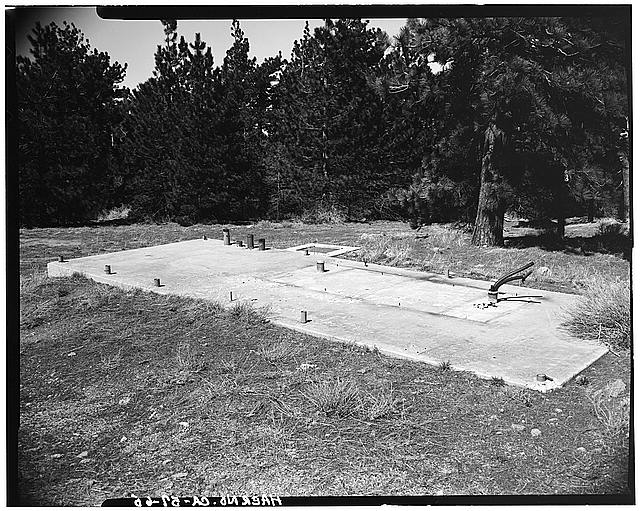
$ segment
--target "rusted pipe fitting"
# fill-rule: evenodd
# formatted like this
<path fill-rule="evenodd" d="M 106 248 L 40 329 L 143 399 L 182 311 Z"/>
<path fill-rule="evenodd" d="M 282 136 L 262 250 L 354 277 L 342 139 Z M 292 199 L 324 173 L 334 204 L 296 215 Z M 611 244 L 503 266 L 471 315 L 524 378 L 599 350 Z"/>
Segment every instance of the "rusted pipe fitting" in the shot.
<path fill-rule="evenodd" d="M 254 235 L 252 234 L 248 234 L 247 237 L 247 242 L 246 240 L 247 248 L 249 249 L 253 249 L 254 247 Z"/>
<path fill-rule="evenodd" d="M 300 321 L 301 323 L 305 323 L 308 321 L 307 316 L 307 311 L 303 310 L 301 310 L 300 313 Z"/>
<path fill-rule="evenodd" d="M 496 291 L 489 291 L 488 294 L 489 299 L 490 303 L 497 303 L 498 301 L 498 292 Z"/>
<path fill-rule="evenodd" d="M 225 245 L 229 245 L 231 244 L 230 239 L 230 231 L 228 228 L 224 228 L 223 231 L 223 244 Z"/>
<path fill-rule="evenodd" d="M 316 267 L 317 272 L 319 272 L 323 273 L 325 270 L 324 261 L 317 260 Z"/>
<path fill-rule="evenodd" d="M 155 287 L 161 287 L 160 279 L 158 278 L 154 278 L 154 283 Z"/>
<path fill-rule="evenodd" d="M 309 250 L 310 249 L 306 248 L 304 250 L 304 255 L 307 256 L 309 255 Z"/>
<path fill-rule="evenodd" d="M 537 374 L 536 377 L 536 381 L 540 382 L 544 382 L 548 379 L 547 378 L 546 374 Z"/>
<path fill-rule="evenodd" d="M 104 273 L 107 274 L 111 274 L 111 266 L 107 264 L 107 265 L 104 266 Z"/>
<path fill-rule="evenodd" d="M 203 234 L 203 235 L 202 239 L 205 240 L 207 240 L 207 238 L 206 234 Z"/>
<path fill-rule="evenodd" d="M 237 246 L 242 248 L 243 246 L 243 241 L 241 240 L 237 240 L 236 242 Z"/>
<path fill-rule="evenodd" d="M 65 262 L 64 257 L 65 256 L 59 255 L 58 258 L 58 262 Z"/>
<path fill-rule="evenodd" d="M 258 250 L 263 251 L 266 249 L 266 242 L 264 238 L 259 238 L 258 241 Z"/>
<path fill-rule="evenodd" d="M 229 291 L 229 300 L 231 301 L 235 300 L 234 299 L 233 291 Z"/>

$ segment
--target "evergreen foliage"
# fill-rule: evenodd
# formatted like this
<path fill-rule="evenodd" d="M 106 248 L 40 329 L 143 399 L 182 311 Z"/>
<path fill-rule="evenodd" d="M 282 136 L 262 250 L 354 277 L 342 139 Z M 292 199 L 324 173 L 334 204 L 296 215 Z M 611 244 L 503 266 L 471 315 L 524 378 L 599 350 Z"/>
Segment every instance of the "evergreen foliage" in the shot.
<path fill-rule="evenodd" d="M 385 33 L 358 19 L 329 20 L 312 32 L 307 24 L 288 61 L 277 55 L 258 65 L 249 55 L 249 43 L 236 19 L 231 26 L 233 43 L 218 66 L 209 47 L 197 33 L 190 44 L 179 34 L 176 20 L 163 20 L 164 40 L 156 49 L 154 75 L 131 92 L 118 87 L 127 68 L 110 62 L 108 54 L 93 50 L 75 26 L 35 26 L 30 58 L 18 57 L 20 218 L 23 225 L 65 224 L 89 220 L 106 206 L 128 203 L 136 219 L 189 223 L 300 216 L 322 217 L 322 212 L 345 218 L 407 218 L 414 228 L 429 222 L 461 220 L 475 225 L 474 240 L 479 244 L 501 244 L 503 218 L 507 210 L 543 224 L 556 217 L 560 235 L 566 215 L 603 213 L 629 217 L 629 110 L 625 61 L 627 22 L 613 18 L 468 18 L 410 19 L 392 44 Z"/>
<path fill-rule="evenodd" d="M 78 28 L 65 22 L 61 28 L 54 23 L 45 26 L 38 23 L 28 37 L 31 44 L 31 57 L 18 56 L 16 77 L 18 109 L 19 222 L 25 226 L 63 225 L 85 221 L 93 217 L 103 208 L 113 205 L 118 199 L 114 191 L 120 183 L 112 146 L 114 133 L 121 119 L 119 104 L 124 91 L 117 86 L 124 78 L 126 67 L 116 63 L 111 64 L 108 54 L 92 49 Z"/>
<path fill-rule="evenodd" d="M 361 20 L 342 19 L 334 21 L 328 20 L 312 34 L 307 24 L 302 39 L 295 42 L 290 62 L 284 62 L 274 89 L 269 138 L 269 178 L 275 189 L 271 199 L 272 213 L 276 216 L 299 214 L 313 205 L 328 209 L 339 208 L 350 218 L 375 215 L 380 205 L 380 197 L 399 177 L 388 170 L 389 154 L 384 150 L 388 120 L 383 103 L 370 83 L 370 77 L 389 43 L 381 30 L 372 30 Z"/>
<path fill-rule="evenodd" d="M 420 110 L 428 103 L 433 109 L 430 115 L 434 120 L 435 143 L 427 150 L 410 194 L 418 202 L 431 201 L 437 207 L 422 206 L 414 225 L 433 219 L 433 210 L 446 210 L 447 190 L 456 189 L 462 191 L 479 182 L 479 194 L 458 193 L 458 198 L 477 203 L 474 239 L 479 244 L 502 244 L 503 213 L 521 198 L 529 199 L 516 204 L 522 213 L 539 214 L 565 219 L 571 176 L 577 171 L 587 173 L 598 161 L 601 165 L 614 150 L 626 110 L 625 78 L 622 54 L 624 35 L 619 26 L 602 24 L 589 19 L 529 18 L 409 19 L 396 47 L 394 70 L 388 85 L 389 93 L 400 92 Z"/>

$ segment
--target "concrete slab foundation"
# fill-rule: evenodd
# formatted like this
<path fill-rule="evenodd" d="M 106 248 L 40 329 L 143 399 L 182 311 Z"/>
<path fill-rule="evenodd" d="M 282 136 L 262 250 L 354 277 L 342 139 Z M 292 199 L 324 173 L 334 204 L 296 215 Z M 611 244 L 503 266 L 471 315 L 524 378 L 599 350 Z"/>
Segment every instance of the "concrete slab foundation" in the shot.
<path fill-rule="evenodd" d="M 607 352 L 602 346 L 573 338 L 559 327 L 562 311 L 576 300 L 577 296 L 506 285 L 501 287 L 502 299 L 496 306 L 485 307 L 489 282 L 362 263 L 315 254 L 306 257 L 300 250 L 249 249 L 231 245 L 225 246 L 221 240 L 200 239 L 50 263 L 47 271 L 52 278 L 80 273 L 96 281 L 125 288 L 139 288 L 162 294 L 172 294 L 217 301 L 224 305 L 246 301 L 256 306 L 270 306 L 272 323 L 316 336 L 378 348 L 383 353 L 433 364 L 449 361 L 453 369 L 470 371 L 484 378 L 499 377 L 507 383 L 545 391 L 559 387 Z M 316 261 L 324 261 L 325 272 L 317 272 Z M 302 324 L 300 320 L 302 310 L 307 311 L 308 322 Z M 549 378 L 542 382 L 535 380 L 540 373 Z M 111 274 L 105 274 L 105 265 L 111 265 Z M 153 283 L 159 277 L 161 288 Z M 229 301 L 231 291 L 235 301 Z"/>

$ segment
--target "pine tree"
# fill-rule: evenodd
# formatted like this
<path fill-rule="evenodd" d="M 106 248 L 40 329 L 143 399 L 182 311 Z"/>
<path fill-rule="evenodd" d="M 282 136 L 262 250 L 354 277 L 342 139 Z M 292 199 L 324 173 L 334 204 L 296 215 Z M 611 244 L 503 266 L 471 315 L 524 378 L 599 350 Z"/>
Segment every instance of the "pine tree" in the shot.
<path fill-rule="evenodd" d="M 18 156 L 20 219 L 22 225 L 62 225 L 89 220 L 104 208 L 113 205 L 116 198 L 112 192 L 119 171 L 113 157 L 113 136 L 121 119 L 119 103 L 125 93 L 118 85 L 124 78 L 126 66 L 111 62 L 108 54 L 91 48 L 81 31 L 65 22 L 62 27 L 52 23 L 44 27 L 38 23 L 28 37 L 32 47 L 30 57 L 17 56 L 17 84 L 19 144 Z"/>
<path fill-rule="evenodd" d="M 351 217 L 371 214 L 379 201 L 381 192 L 389 183 L 380 174 L 388 159 L 380 147 L 379 142 L 384 133 L 385 126 L 383 105 L 370 82 L 370 76 L 382 57 L 387 43 L 381 32 L 368 29 L 366 21 L 348 20 L 328 20 L 312 34 L 307 23 L 301 40 L 295 42 L 290 61 L 284 63 L 273 96 L 273 104 L 270 116 L 273 131 L 270 135 L 270 159 L 274 164 L 269 179 L 277 184 L 276 202 L 278 211 L 285 214 L 300 213 L 315 205 L 324 208 L 338 207 Z"/>
<path fill-rule="evenodd" d="M 410 20 L 407 27 L 414 58 L 405 65 L 411 75 L 411 65 L 420 70 L 438 63 L 442 70 L 440 79 L 424 86 L 426 95 L 437 103 L 438 94 L 432 86 L 437 84 L 445 100 L 434 118 L 439 119 L 438 133 L 441 141 L 452 141 L 461 128 L 472 129 L 470 140 L 477 144 L 478 160 L 476 170 L 479 188 L 473 241 L 478 244 L 501 245 L 504 213 L 514 199 L 514 191 L 523 178 L 521 160 L 529 154 L 546 153 L 562 165 L 548 165 L 547 172 L 570 173 L 579 153 L 591 152 L 585 157 L 590 161 L 603 156 L 611 145 L 612 119 L 617 116 L 605 102 L 613 79 L 623 82 L 618 69 L 612 72 L 611 57 L 621 53 L 614 42 L 588 20 L 577 21 L 554 18 L 483 18 L 479 19 L 446 19 Z M 556 200 L 559 223 L 563 222 L 562 197 L 569 190 L 559 185 L 553 190 L 561 196 Z"/>

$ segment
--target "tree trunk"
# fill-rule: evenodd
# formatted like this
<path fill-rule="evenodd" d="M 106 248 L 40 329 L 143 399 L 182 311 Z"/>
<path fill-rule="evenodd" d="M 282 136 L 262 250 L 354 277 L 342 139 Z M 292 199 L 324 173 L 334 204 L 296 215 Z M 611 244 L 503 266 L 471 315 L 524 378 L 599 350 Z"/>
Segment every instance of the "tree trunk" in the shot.
<path fill-rule="evenodd" d="M 629 222 L 630 206 L 630 171 L 629 160 L 626 151 L 620 151 L 618 155 L 622 166 L 623 188 L 622 210 L 620 215 L 620 219 L 625 222 Z"/>
<path fill-rule="evenodd" d="M 556 233 L 558 237 L 560 240 L 564 239 L 565 233 L 565 226 L 566 220 L 564 216 L 559 216 L 557 219 Z"/>
<path fill-rule="evenodd" d="M 588 222 L 591 223 L 594 221 L 595 211 L 595 203 L 594 199 L 588 199 L 587 208 L 587 212 Z"/>
<path fill-rule="evenodd" d="M 504 143 L 505 133 L 493 123 L 486 128 L 483 149 L 483 154 L 481 167 L 480 188 L 477 213 L 472 239 L 473 244 L 481 246 L 503 246 L 503 230 L 504 224 L 505 202 L 503 194 L 502 179 L 497 165 L 497 161 Z"/>

